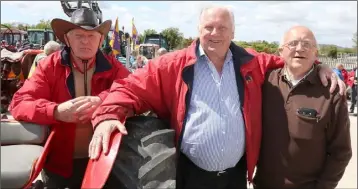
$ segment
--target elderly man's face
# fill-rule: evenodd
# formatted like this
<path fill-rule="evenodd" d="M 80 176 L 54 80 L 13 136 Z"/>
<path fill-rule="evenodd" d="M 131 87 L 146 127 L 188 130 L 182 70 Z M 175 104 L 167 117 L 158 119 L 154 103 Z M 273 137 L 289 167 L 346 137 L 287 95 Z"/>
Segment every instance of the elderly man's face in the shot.
<path fill-rule="evenodd" d="M 315 37 L 311 31 L 304 27 L 298 27 L 293 29 L 287 33 L 285 38 L 283 47 L 280 50 L 280 54 L 284 59 L 287 65 L 293 69 L 301 69 L 307 72 L 311 68 L 317 58 L 318 51 L 317 50 Z"/>
<path fill-rule="evenodd" d="M 234 36 L 233 25 L 230 15 L 230 13 L 223 9 L 218 8 L 214 8 L 205 11 L 201 17 L 201 22 L 200 20 L 201 25 L 199 26 L 200 38 L 200 43 L 206 52 L 212 52 L 221 56 L 225 55 L 230 45 L 230 43 Z"/>
<path fill-rule="evenodd" d="M 74 29 L 67 33 L 68 42 L 66 39 L 66 41 L 68 46 L 70 46 L 76 56 L 82 59 L 89 59 L 94 57 L 99 47 L 103 40 L 102 41 L 102 36 L 99 32 L 93 31 L 87 31 L 80 29 Z"/>

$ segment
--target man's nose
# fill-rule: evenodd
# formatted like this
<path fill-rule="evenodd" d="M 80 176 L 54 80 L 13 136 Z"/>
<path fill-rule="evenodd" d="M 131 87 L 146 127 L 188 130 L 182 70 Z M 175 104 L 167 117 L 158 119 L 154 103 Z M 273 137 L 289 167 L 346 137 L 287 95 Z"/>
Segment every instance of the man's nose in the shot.
<path fill-rule="evenodd" d="M 297 51 L 301 52 L 305 50 L 302 45 L 301 42 L 299 42 L 296 47 L 296 51 Z"/>
<path fill-rule="evenodd" d="M 219 30 L 216 28 L 213 29 L 211 34 L 214 35 L 218 35 L 219 34 Z"/>
<path fill-rule="evenodd" d="M 89 42 L 89 38 L 85 36 L 81 39 L 81 41 L 82 43 L 87 44 Z"/>

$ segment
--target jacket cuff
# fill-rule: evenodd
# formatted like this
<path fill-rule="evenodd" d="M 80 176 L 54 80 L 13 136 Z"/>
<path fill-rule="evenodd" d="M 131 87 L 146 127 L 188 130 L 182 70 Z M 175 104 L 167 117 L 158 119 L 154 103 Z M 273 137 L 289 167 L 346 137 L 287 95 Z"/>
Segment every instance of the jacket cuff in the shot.
<path fill-rule="evenodd" d="M 57 103 L 49 103 L 51 104 L 47 105 L 46 109 L 46 113 L 47 117 L 51 120 L 58 121 L 55 119 L 54 112 L 58 105 Z"/>
<path fill-rule="evenodd" d="M 103 114 L 105 115 L 96 116 L 96 117 L 92 119 L 91 123 L 92 123 L 94 129 L 102 122 L 108 120 L 116 120 L 120 121 L 121 119 L 119 115 L 113 114 Z"/>
<path fill-rule="evenodd" d="M 99 94 L 98 93 L 98 97 L 101 99 L 102 103 L 108 95 L 110 93 L 108 91 L 104 91 Z"/>

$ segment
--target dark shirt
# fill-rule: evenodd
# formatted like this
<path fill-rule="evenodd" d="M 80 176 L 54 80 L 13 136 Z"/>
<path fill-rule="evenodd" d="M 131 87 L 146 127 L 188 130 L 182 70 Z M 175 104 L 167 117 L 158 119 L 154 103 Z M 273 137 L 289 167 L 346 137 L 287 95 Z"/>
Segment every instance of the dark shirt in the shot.
<path fill-rule="evenodd" d="M 291 83 L 287 78 L 283 69 L 277 69 L 267 73 L 265 82 L 263 86 L 263 119 L 262 142 L 259 159 L 254 182 L 257 188 L 314 188 L 334 189 L 343 175 L 345 169 L 352 155 L 349 124 L 350 126 L 346 97 L 340 96 L 337 89 L 332 95 L 329 91 L 329 88 L 322 85 L 318 75 L 318 68 L 315 67 L 312 71 L 295 86 L 293 88 Z M 318 111 L 318 116 L 312 118 L 301 115 L 296 111 L 300 108 L 309 108 Z"/>

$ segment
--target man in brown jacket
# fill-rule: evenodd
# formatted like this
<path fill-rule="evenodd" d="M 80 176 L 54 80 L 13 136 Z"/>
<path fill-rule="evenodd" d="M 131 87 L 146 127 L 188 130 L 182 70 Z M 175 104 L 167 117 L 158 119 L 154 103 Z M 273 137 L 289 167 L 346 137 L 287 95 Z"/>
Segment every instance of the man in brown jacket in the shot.
<path fill-rule="evenodd" d="M 285 68 L 273 70 L 267 74 L 263 88 L 263 126 L 261 150 L 254 181 L 255 189 L 270 188 L 281 189 L 286 188 L 332 189 L 336 187 L 344 172 L 352 155 L 350 135 L 350 124 L 346 97 L 339 95 L 337 90 L 332 94 L 329 89 L 323 86 L 318 76 L 317 66 L 313 65 L 318 53 L 316 41 L 313 33 L 308 28 L 301 26 L 292 27 L 285 35 L 280 48 L 280 55 L 285 59 Z M 276 111 L 271 111 L 274 106 Z"/>

